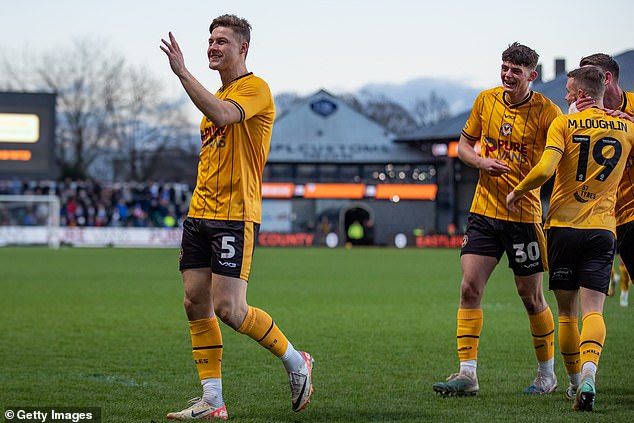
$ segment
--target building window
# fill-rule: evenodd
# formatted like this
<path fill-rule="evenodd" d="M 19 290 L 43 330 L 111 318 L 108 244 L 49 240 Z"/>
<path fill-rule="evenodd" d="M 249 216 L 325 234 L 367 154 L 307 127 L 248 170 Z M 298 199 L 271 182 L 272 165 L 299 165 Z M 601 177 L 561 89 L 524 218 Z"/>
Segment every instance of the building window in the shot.
<path fill-rule="evenodd" d="M 265 181 L 276 182 L 287 182 L 295 180 L 294 169 L 294 165 L 288 164 L 267 164 L 264 169 L 263 178 Z"/>

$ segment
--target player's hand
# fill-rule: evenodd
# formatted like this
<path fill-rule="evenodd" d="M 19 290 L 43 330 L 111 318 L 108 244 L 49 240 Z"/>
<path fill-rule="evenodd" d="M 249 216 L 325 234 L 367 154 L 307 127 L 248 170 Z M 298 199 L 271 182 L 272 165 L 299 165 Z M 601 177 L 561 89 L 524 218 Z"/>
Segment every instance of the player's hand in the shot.
<path fill-rule="evenodd" d="M 595 105 L 595 100 L 588 96 L 582 96 L 584 97 L 579 97 L 574 104 L 575 104 L 576 108 L 578 111 L 582 111 L 591 107 Z"/>
<path fill-rule="evenodd" d="M 169 32 L 169 41 L 161 38 L 162 45 L 160 46 L 161 50 L 165 52 L 168 57 L 171 69 L 178 76 L 183 76 L 187 71 L 184 60 L 184 57 L 179 45 L 171 32 Z"/>
<path fill-rule="evenodd" d="M 608 115 L 627 120 L 634 122 L 634 117 L 622 111 L 618 110 L 608 109 L 605 108 L 603 109 Z"/>
<path fill-rule="evenodd" d="M 513 212 L 518 212 L 517 203 L 521 197 L 522 196 L 518 194 L 514 191 L 512 191 L 507 195 L 506 200 L 506 204 L 508 209 Z"/>
<path fill-rule="evenodd" d="M 498 159 L 486 158 L 482 158 L 479 167 L 481 170 L 492 176 L 499 176 L 503 174 L 507 173 L 511 170 L 506 164 L 506 163 Z"/>

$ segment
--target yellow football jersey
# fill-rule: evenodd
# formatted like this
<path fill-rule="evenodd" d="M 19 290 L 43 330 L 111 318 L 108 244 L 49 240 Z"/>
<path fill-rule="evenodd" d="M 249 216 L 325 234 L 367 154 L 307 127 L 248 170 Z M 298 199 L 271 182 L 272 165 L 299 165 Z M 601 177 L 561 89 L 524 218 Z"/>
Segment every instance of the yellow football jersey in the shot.
<path fill-rule="evenodd" d="M 624 173 L 618 189 L 616 206 L 615 211 L 616 213 L 617 225 L 621 225 L 634 220 L 634 157 L 631 156 L 626 164 Z M 622 102 L 619 110 L 634 116 L 634 92 L 624 92 L 622 98 Z"/>
<path fill-rule="evenodd" d="M 220 88 L 215 95 L 219 99 L 231 102 L 238 108 L 241 114 L 240 122 L 222 127 L 215 126 L 207 117 L 203 117 L 200 127 L 202 145 L 199 158 L 197 181 L 191 201 L 188 216 L 196 218 L 261 222 L 262 184 L 262 174 L 270 147 L 270 142 L 275 115 L 274 101 L 269 88 L 265 81 L 249 73 Z"/>
<path fill-rule="evenodd" d="M 632 147 L 634 143 L 634 123 L 609 116 L 604 111 L 593 107 L 578 113 L 559 117 L 553 122 L 549 131 L 546 148 L 560 152 L 562 156 L 558 165 L 545 227 L 565 227 L 581 229 L 604 229 L 615 232 L 616 222 L 614 211 L 618 186 Z"/>
<path fill-rule="evenodd" d="M 511 104 L 506 101 L 502 87 L 483 91 L 476 99 L 470 115 L 461 134 L 470 141 L 480 141 L 482 157 L 495 158 L 504 161 L 511 171 L 498 177 L 488 175 L 485 171 L 480 173 L 470 212 L 502 220 L 529 223 L 542 223 L 542 212 L 539 189 L 528 192 L 518 204 L 518 211 L 512 212 L 507 209 L 505 201 L 507 195 L 529 172 L 539 160 L 544 150 L 548 128 L 553 120 L 561 114 L 561 110 L 551 100 L 539 93 L 531 91 L 526 99 L 516 104 Z"/>

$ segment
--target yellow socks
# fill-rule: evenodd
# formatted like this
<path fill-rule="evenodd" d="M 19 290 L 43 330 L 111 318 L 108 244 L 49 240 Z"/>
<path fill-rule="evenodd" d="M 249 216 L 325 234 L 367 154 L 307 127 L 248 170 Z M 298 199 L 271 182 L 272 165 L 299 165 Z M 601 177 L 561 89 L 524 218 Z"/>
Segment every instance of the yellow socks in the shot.
<path fill-rule="evenodd" d="M 201 380 L 211 378 L 221 378 L 221 364 L 223 348 L 222 347 L 222 337 L 216 317 L 190 321 L 189 322 L 192 344 L 192 352 L 198 371 Z"/>
<path fill-rule="evenodd" d="M 582 330 L 580 336 L 580 357 L 582 365 L 587 362 L 592 362 L 597 367 L 606 336 L 606 328 L 602 314 L 597 312 L 591 312 L 582 317 Z"/>
<path fill-rule="evenodd" d="M 620 274 L 621 275 L 620 282 L 620 288 L 622 292 L 627 291 L 628 291 L 630 282 L 630 276 L 624 264 L 621 263 L 619 266 Z"/>
<path fill-rule="evenodd" d="M 580 373 L 581 367 L 579 347 L 580 341 L 580 334 L 578 326 L 578 320 L 576 317 L 562 316 L 558 316 L 558 340 L 561 354 L 563 358 L 567 374 L 572 375 Z"/>
<path fill-rule="evenodd" d="M 280 357 L 286 352 L 289 343 L 287 339 L 281 331 L 275 324 L 271 316 L 262 310 L 254 307 L 249 306 L 246 316 L 242 324 L 237 332 L 248 335 L 262 346 L 272 352 L 275 356 Z"/>
<path fill-rule="evenodd" d="M 465 309 L 459 308 L 457 316 L 457 346 L 459 361 L 462 362 L 472 360 L 477 360 L 479 337 L 481 332 L 483 321 L 483 314 L 482 309 Z"/>
<path fill-rule="evenodd" d="M 545 310 L 537 314 L 529 315 L 530 326 L 537 359 L 540 363 L 553 359 L 554 355 L 554 320 L 549 306 Z"/>

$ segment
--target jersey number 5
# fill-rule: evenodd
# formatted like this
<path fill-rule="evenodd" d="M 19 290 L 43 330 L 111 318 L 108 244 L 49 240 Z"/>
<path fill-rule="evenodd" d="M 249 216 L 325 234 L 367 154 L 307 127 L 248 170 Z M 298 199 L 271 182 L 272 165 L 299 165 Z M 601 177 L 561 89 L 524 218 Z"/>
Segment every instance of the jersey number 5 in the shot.
<path fill-rule="evenodd" d="M 235 237 L 231 236 L 224 236 L 222 237 L 222 241 L 221 250 L 222 248 L 221 258 L 225 259 L 229 259 L 234 257 L 236 252 L 235 248 L 231 243 L 235 242 Z"/>

